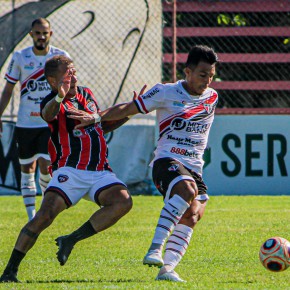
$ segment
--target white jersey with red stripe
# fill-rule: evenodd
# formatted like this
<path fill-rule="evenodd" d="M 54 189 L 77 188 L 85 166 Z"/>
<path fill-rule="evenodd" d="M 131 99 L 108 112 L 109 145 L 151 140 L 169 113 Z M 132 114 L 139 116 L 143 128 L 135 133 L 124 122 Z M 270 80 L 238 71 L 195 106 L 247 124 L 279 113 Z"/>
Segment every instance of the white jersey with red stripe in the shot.
<path fill-rule="evenodd" d="M 160 158 L 169 157 L 179 161 L 185 166 L 193 170 L 197 173 L 201 175 L 204 162 L 203 159 L 203 154 L 207 144 L 209 132 L 214 118 L 214 113 L 218 100 L 218 93 L 209 87 L 201 96 L 192 96 L 183 88 L 182 84 L 183 80 L 174 83 L 162 84 L 157 84 L 144 94 L 136 99 L 135 102 L 140 112 L 144 114 L 156 110 L 157 114 L 157 120 L 159 124 L 159 138 L 153 161 Z"/>
<path fill-rule="evenodd" d="M 59 55 L 61 54 L 70 57 L 68 53 L 55 47 L 51 46 L 48 53 L 46 55 L 42 56 L 35 55 L 31 46 L 14 53 L 7 70 L 5 78 L 9 83 L 16 84 L 19 80 L 21 88 L 20 92 L 20 101 L 16 126 L 21 127 L 32 128 L 47 127 L 47 123 L 40 117 L 40 104 L 43 98 L 50 93 L 51 89 L 44 75 L 44 66 L 47 59 L 55 55 Z"/>

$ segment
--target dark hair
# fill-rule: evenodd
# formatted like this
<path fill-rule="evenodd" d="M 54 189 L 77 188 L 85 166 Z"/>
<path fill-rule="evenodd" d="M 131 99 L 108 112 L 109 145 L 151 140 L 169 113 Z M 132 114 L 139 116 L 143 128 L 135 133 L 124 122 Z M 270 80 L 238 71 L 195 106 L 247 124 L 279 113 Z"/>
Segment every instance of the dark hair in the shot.
<path fill-rule="evenodd" d="M 49 20 L 48 20 L 45 18 L 38 18 L 36 19 L 32 22 L 31 27 L 32 29 L 35 25 L 40 24 L 46 24 L 46 22 L 49 26 L 50 28 L 51 26 Z"/>
<path fill-rule="evenodd" d="M 72 59 L 64 55 L 57 55 L 48 59 L 45 64 L 44 69 L 44 74 L 47 79 L 48 76 L 53 77 L 54 77 L 57 75 L 59 67 L 62 65 L 68 65 L 72 63 L 73 63 Z"/>
<path fill-rule="evenodd" d="M 187 61 L 186 63 L 186 67 L 192 66 L 196 66 L 201 61 L 211 64 L 211 65 L 218 62 L 218 57 L 215 51 L 211 48 L 207 46 L 203 45 L 197 45 L 192 47 L 188 55 Z"/>

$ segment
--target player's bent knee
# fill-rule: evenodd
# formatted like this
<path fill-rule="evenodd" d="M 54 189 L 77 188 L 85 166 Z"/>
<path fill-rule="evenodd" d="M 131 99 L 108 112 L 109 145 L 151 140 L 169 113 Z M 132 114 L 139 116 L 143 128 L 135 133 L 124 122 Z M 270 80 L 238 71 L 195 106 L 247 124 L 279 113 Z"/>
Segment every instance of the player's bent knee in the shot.
<path fill-rule="evenodd" d="M 179 195 L 186 201 L 189 203 L 191 203 L 198 194 L 198 189 L 195 182 L 187 180 L 182 184 L 182 185 L 175 188 L 174 189 L 177 193 Z"/>

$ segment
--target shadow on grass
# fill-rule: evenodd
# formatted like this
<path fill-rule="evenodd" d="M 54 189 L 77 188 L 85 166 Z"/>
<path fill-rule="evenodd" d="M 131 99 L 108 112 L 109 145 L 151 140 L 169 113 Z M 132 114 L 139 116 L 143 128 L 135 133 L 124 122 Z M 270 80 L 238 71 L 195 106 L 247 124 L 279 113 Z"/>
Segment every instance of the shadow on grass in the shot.
<path fill-rule="evenodd" d="M 29 284 L 38 283 L 48 283 L 46 284 L 53 283 L 126 283 L 135 282 L 133 283 L 148 282 L 146 281 L 130 279 L 116 279 L 108 280 L 104 279 L 92 280 L 85 279 L 77 280 L 79 279 L 74 280 L 70 280 L 60 279 L 61 280 L 55 279 L 57 280 L 27 280 L 26 282 L 24 281 L 21 283 L 31 283 Z"/>

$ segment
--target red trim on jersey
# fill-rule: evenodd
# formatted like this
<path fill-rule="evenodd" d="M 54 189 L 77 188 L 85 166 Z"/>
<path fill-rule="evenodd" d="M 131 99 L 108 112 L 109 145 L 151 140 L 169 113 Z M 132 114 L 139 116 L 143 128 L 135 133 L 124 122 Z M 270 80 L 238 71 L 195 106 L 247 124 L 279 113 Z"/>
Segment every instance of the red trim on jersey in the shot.
<path fill-rule="evenodd" d="M 24 81 L 21 85 L 21 91 L 25 86 L 26 88 L 26 84 L 29 80 L 33 79 L 36 79 L 43 75 L 44 75 L 44 68 L 42 68 L 38 71 L 37 71 L 32 75 L 31 75 L 25 80 Z"/>
<path fill-rule="evenodd" d="M 76 169 L 85 170 L 87 169 L 87 164 L 89 163 L 91 155 L 91 142 L 86 142 L 88 141 L 81 138 L 80 137 L 81 145 L 81 152 L 78 163 L 76 167 Z"/>
<path fill-rule="evenodd" d="M 107 160 L 106 159 L 106 149 L 107 147 L 105 139 L 103 136 L 103 132 L 101 128 L 98 126 L 97 128 L 95 124 L 96 131 L 97 131 L 100 137 L 99 139 L 100 141 L 100 149 L 99 162 L 97 166 L 97 170 L 102 170 L 104 169 L 104 165 Z"/>
<path fill-rule="evenodd" d="M 5 77 L 7 80 L 8 81 L 15 83 L 19 80 L 17 79 L 15 79 L 11 77 L 7 74 L 5 74 Z"/>
<path fill-rule="evenodd" d="M 204 104 L 204 103 L 208 104 L 212 104 L 216 101 L 218 96 L 217 93 L 213 93 L 211 97 L 207 99 L 197 107 L 187 109 L 182 112 L 179 113 L 172 116 L 170 116 L 170 118 L 160 123 L 159 127 L 160 133 L 167 127 L 171 124 L 171 122 L 174 118 L 179 117 L 184 119 L 188 119 L 192 117 L 193 115 L 197 115 L 202 112 L 205 111 Z"/>
<path fill-rule="evenodd" d="M 150 112 L 146 109 L 146 108 L 142 98 L 140 97 L 142 96 L 138 97 L 138 101 L 139 101 L 142 107 L 142 108 L 146 114 Z"/>
<path fill-rule="evenodd" d="M 61 140 L 62 155 L 58 163 L 58 168 L 62 167 L 66 165 L 67 159 L 62 158 L 62 156 L 66 156 L 68 157 L 71 152 L 70 151 L 70 146 L 69 137 L 68 133 L 66 129 L 66 122 L 65 109 L 63 104 L 62 103 L 60 108 L 61 114 L 59 112 L 59 120 L 58 124 L 59 128 L 58 127 L 59 140 Z"/>

